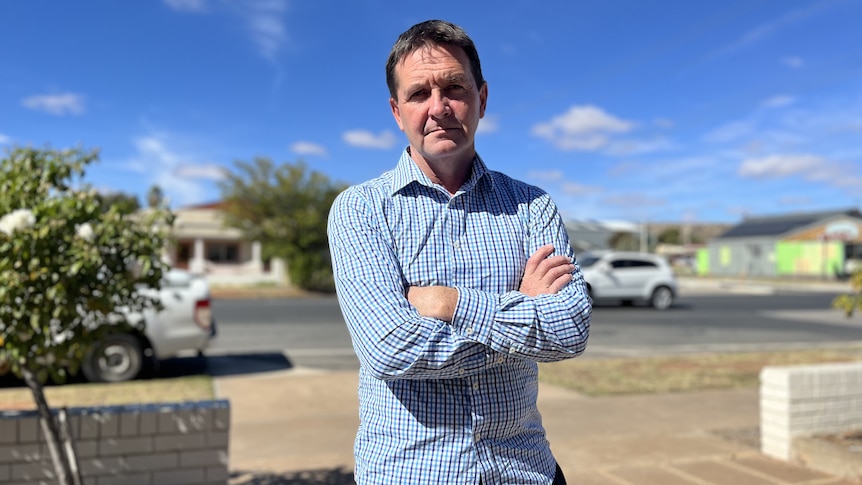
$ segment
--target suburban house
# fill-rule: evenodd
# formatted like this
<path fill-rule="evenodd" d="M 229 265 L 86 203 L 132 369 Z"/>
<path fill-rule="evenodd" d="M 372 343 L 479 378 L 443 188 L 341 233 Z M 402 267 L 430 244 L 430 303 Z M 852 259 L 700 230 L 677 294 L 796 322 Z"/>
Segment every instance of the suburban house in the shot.
<path fill-rule="evenodd" d="M 707 247 L 698 251 L 698 272 L 718 276 L 759 277 L 815 277 L 825 279 L 842 279 L 855 269 L 862 267 L 862 214 L 857 208 L 810 213 L 797 213 L 764 217 L 749 217 L 708 242 Z"/>
<path fill-rule="evenodd" d="M 215 285 L 236 286 L 263 284 L 286 284 L 287 278 L 284 263 L 277 258 L 267 262 L 262 259 L 262 247 L 260 241 L 247 241 L 240 230 L 225 226 L 222 216 L 222 202 L 178 208 L 174 212 L 176 217 L 172 233 L 173 244 L 168 248 L 167 255 L 172 265 L 177 268 L 186 269 L 193 273 L 205 275 L 210 283 Z"/>

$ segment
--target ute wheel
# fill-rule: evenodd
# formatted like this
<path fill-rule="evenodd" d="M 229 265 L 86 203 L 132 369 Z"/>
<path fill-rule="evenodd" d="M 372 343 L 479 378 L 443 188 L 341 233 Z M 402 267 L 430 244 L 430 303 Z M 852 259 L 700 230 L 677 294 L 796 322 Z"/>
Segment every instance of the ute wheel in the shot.
<path fill-rule="evenodd" d="M 669 287 L 661 286 L 654 290 L 651 299 L 651 303 L 654 308 L 660 310 L 664 310 L 668 308 L 672 305 L 673 299 L 673 294 Z"/>
<path fill-rule="evenodd" d="M 144 357 L 140 342 L 135 336 L 127 334 L 114 334 L 109 335 L 93 344 L 87 353 L 82 364 L 82 371 L 87 380 L 91 382 L 118 382 L 132 380 L 142 371 Z"/>

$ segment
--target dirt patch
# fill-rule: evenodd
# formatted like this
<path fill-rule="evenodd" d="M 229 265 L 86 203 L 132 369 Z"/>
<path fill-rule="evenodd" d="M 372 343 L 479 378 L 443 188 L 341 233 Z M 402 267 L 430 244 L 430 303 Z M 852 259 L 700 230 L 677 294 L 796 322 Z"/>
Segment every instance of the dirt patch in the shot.
<path fill-rule="evenodd" d="M 46 399 L 51 407 L 71 407 L 133 404 L 157 402 L 181 402 L 213 399 L 215 395 L 211 376 L 192 376 L 172 379 L 144 380 L 119 383 L 95 383 L 73 384 L 61 386 L 50 386 L 45 388 Z M 0 410 L 25 410 L 36 409 L 29 388 L 23 387 L 0 389 Z"/>
<path fill-rule="evenodd" d="M 858 361 L 862 359 L 862 348 L 707 354 L 688 354 L 684 355 L 625 359 L 583 358 L 540 365 L 540 380 L 592 396 L 600 396 L 670 392 L 683 392 L 716 389 L 750 388 L 759 385 L 759 373 L 764 366 L 774 366 Z"/>

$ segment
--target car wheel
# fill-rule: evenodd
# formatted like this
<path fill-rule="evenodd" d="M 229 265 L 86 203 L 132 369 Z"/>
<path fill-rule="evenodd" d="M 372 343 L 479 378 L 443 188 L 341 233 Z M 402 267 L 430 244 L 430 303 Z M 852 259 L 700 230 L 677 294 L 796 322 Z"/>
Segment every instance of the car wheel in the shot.
<path fill-rule="evenodd" d="M 82 364 L 82 371 L 87 380 L 93 382 L 118 382 L 131 380 L 138 376 L 143 366 L 144 357 L 140 342 L 135 336 L 127 334 L 113 334 L 95 342 L 87 353 Z"/>
<path fill-rule="evenodd" d="M 673 299 L 673 293 L 668 287 L 662 286 L 654 290 L 650 301 L 652 305 L 655 309 L 663 310 L 668 308 L 672 305 Z"/>

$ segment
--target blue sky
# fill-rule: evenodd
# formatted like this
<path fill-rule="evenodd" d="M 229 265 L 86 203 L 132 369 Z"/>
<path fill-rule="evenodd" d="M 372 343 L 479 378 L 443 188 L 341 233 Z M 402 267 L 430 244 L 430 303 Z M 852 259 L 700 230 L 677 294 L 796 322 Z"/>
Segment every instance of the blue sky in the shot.
<path fill-rule="evenodd" d="M 144 195 L 153 184 L 161 185 L 175 207 L 218 200 L 217 180 L 223 168 L 264 155 L 278 162 L 302 161 L 338 182 L 359 183 L 393 167 L 406 143 L 389 110 L 383 65 L 396 36 L 416 22 L 439 17 L 462 25 L 476 42 L 489 88 L 488 108 L 477 138 L 477 150 L 490 167 L 548 190 L 569 219 L 735 222 L 748 215 L 860 207 L 862 195 L 862 0 L 721 0 L 598 0 L 418 2 L 371 0 L 90 0 L 81 2 L 30 0 L 2 3 L 0 38 L 0 145 L 100 148 L 101 160 L 87 173 L 87 181 L 102 190 Z"/>

